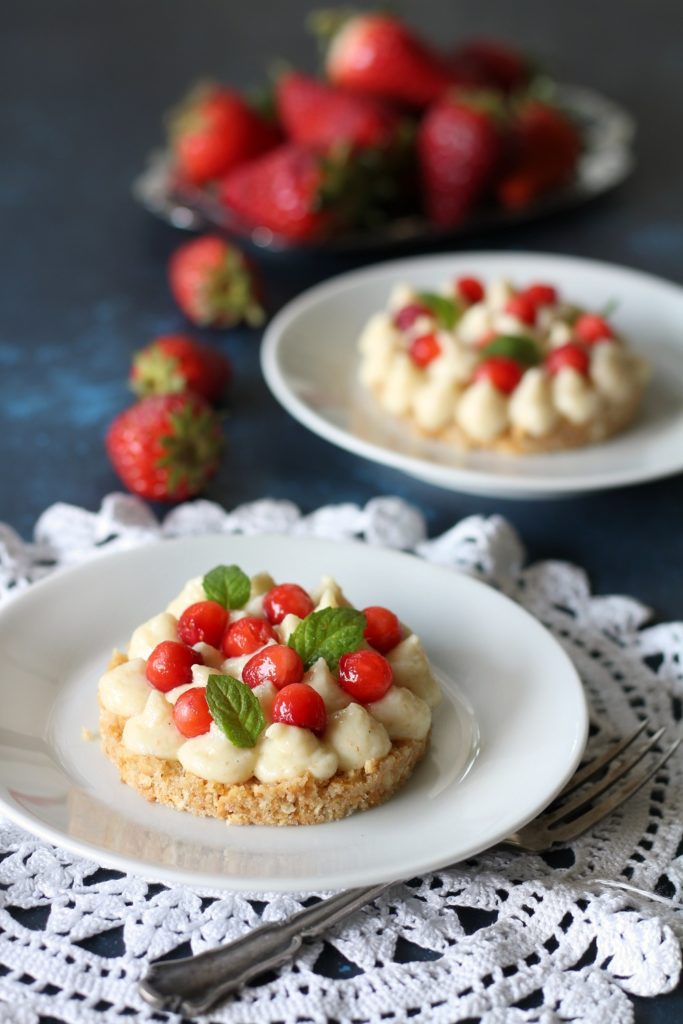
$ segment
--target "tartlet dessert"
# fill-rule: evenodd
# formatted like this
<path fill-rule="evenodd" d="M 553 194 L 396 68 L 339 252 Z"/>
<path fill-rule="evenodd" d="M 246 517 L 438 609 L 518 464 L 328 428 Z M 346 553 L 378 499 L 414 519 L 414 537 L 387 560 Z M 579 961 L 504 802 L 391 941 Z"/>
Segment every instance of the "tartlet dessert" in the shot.
<path fill-rule="evenodd" d="M 428 747 L 432 711 L 441 693 L 420 640 L 389 609 L 374 605 L 361 611 L 352 607 L 335 581 L 326 577 L 312 593 L 293 583 L 278 584 L 265 572 L 250 578 L 236 566 L 218 566 L 203 577 L 192 578 L 167 608 L 134 630 L 126 652 L 115 651 L 98 688 L 102 749 L 117 767 L 122 781 L 150 800 L 236 824 L 310 824 L 335 820 L 382 803 L 406 782 Z"/>
<path fill-rule="evenodd" d="M 487 448 L 519 454 L 562 450 L 599 442 L 624 429 L 636 415 L 648 374 L 645 362 L 631 350 L 604 313 L 590 312 L 563 300 L 554 285 L 538 283 L 519 288 L 500 278 L 486 283 L 474 277 L 461 277 L 436 292 L 421 292 L 406 284 L 398 284 L 390 294 L 387 309 L 372 316 L 359 338 L 359 377 L 383 412 L 408 422 L 420 434 L 440 439 L 460 448 Z"/>

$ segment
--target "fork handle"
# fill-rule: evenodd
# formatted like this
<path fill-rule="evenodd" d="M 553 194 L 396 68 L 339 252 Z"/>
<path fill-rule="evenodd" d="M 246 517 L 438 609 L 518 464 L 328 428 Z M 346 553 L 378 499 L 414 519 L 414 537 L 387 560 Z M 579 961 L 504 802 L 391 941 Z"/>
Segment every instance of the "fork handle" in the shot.
<path fill-rule="evenodd" d="M 241 986 L 253 977 L 288 961 L 298 951 L 305 940 L 317 936 L 381 894 L 393 883 L 385 883 L 375 886 L 346 891 L 308 907 L 284 921 L 267 924 L 226 945 L 191 957 L 157 962 L 151 965 L 139 986 L 141 995 L 156 1009 L 169 1011 L 192 1017 L 206 1011 L 218 1001 Z"/>

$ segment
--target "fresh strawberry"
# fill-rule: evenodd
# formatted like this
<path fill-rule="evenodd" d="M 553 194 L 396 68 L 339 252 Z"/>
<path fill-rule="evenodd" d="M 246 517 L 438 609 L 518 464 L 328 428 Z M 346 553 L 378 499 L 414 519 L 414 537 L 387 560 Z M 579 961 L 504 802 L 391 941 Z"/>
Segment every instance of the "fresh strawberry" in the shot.
<path fill-rule="evenodd" d="M 170 287 L 177 304 L 190 321 L 201 326 L 228 327 L 243 320 L 254 326 L 263 322 L 264 312 L 257 298 L 258 289 L 253 268 L 242 252 L 234 245 L 219 236 L 205 235 L 182 244 L 171 256 L 168 269 Z"/>
<path fill-rule="evenodd" d="M 529 84 L 531 65 L 523 55 L 506 45 L 494 40 L 483 39 L 470 41 L 457 49 L 449 65 L 460 80 L 470 85 L 489 88 L 508 93 L 524 88 Z"/>
<path fill-rule="evenodd" d="M 497 195 L 502 205 L 509 209 L 521 209 L 528 205 L 548 190 L 565 184 L 574 174 L 580 150 L 580 138 L 577 130 L 567 117 L 556 108 L 539 100 L 530 100 L 522 106 L 512 131 L 513 153 L 512 165 L 497 184 Z"/>
<path fill-rule="evenodd" d="M 227 174 L 221 183 L 219 193 L 221 200 L 231 211 L 250 225 L 263 227 L 288 240 L 307 241 L 323 236 L 333 225 L 349 222 L 344 205 L 352 197 L 346 173 L 354 170 L 349 161 L 325 156 L 315 148 L 289 143 Z"/>
<path fill-rule="evenodd" d="M 404 103 L 419 108 L 429 105 L 455 81 L 441 56 L 397 18 L 388 14 L 372 13 L 350 15 L 335 11 L 325 12 L 311 21 L 315 31 L 329 39 L 325 65 L 328 77 L 333 84 Z"/>
<path fill-rule="evenodd" d="M 280 140 L 280 133 L 276 126 L 247 104 L 237 92 L 212 85 L 205 85 L 193 90 L 177 111 L 169 118 L 169 139 L 180 181 L 201 185 L 275 146 Z"/>
<path fill-rule="evenodd" d="M 325 148 L 344 142 L 358 148 L 386 146 L 396 138 L 401 119 L 397 111 L 385 102 L 372 96 L 365 96 L 326 84 L 297 72 L 287 72 L 279 79 L 276 89 L 276 101 L 279 118 L 288 136 L 295 142 Z"/>
<path fill-rule="evenodd" d="M 192 391 L 210 402 L 220 401 L 232 374 L 232 366 L 225 355 L 212 346 L 200 342 L 186 335 L 163 335 L 135 354 L 129 380 L 132 389 L 141 397 L 153 394 L 165 394 Z"/>
<path fill-rule="evenodd" d="M 501 133 L 496 116 L 497 104 L 492 94 L 481 92 L 458 92 L 444 96 L 428 110 L 421 124 L 418 136 L 418 151 L 423 189 L 424 206 L 430 220 L 443 227 L 454 227 L 460 224 L 490 185 L 498 164 L 501 152 Z"/>
<path fill-rule="evenodd" d="M 106 436 L 106 449 L 113 466 L 125 486 L 133 493 L 150 500 L 181 501 L 199 492 L 217 468 L 222 447 L 222 437 L 219 419 L 209 405 L 198 395 L 187 392 L 182 394 L 160 395 L 145 398 L 120 414 L 111 424 Z"/>

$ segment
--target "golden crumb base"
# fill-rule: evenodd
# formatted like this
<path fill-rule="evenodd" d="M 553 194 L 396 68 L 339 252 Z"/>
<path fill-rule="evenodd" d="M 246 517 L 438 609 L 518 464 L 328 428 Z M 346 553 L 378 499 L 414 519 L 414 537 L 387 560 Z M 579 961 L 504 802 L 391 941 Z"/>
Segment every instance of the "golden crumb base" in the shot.
<path fill-rule="evenodd" d="M 232 824 L 291 825 L 317 824 L 341 819 L 355 812 L 369 809 L 386 801 L 406 782 L 426 752 L 429 736 L 421 740 L 394 740 L 391 751 L 383 758 L 367 762 L 364 768 L 336 774 L 327 780 L 318 780 L 309 775 L 297 779 L 263 784 L 254 778 L 243 783 L 227 784 L 206 780 L 186 771 L 179 761 L 132 753 L 123 746 L 122 735 L 126 719 L 111 713 L 100 704 L 100 736 L 103 753 L 116 765 L 121 780 L 146 798 L 196 815 L 220 818 Z M 109 669 L 125 661 L 125 656 L 116 651 L 110 662 Z"/>

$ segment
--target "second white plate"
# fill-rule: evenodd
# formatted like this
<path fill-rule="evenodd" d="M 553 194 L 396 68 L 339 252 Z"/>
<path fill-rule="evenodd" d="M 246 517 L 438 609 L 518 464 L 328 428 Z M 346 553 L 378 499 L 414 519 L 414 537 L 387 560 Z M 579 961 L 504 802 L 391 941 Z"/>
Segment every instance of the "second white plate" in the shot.
<path fill-rule="evenodd" d="M 270 389 L 283 406 L 306 427 L 340 447 L 448 489 L 505 498 L 541 498 L 566 496 L 641 482 L 683 471 L 683 289 L 668 282 L 615 265 L 554 255 L 505 252 L 428 256 L 389 262 L 344 275 L 313 288 L 289 304 L 270 322 L 262 349 L 262 368 Z M 653 374 L 639 419 L 629 430 L 603 444 L 554 454 L 517 457 L 484 452 L 459 453 L 444 443 L 422 439 L 375 408 L 357 382 L 356 343 L 362 327 L 371 314 L 384 307 L 392 285 L 403 280 L 431 290 L 442 281 L 467 272 L 487 278 L 503 276 L 521 284 L 537 279 L 555 283 L 567 299 L 597 310 L 611 299 L 619 303 L 613 320 L 650 363 Z"/>

